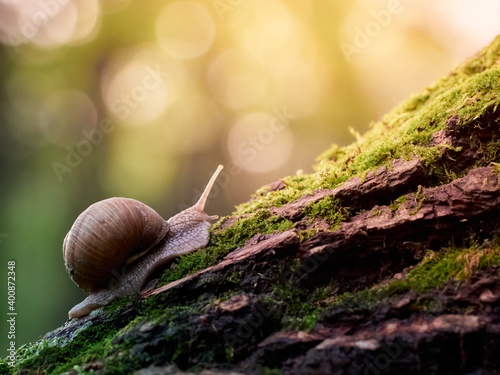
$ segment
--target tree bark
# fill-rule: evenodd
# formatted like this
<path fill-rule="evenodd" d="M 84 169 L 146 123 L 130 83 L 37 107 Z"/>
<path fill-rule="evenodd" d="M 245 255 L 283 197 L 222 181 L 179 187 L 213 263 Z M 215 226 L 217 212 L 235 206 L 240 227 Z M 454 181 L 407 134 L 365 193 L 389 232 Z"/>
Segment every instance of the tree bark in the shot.
<path fill-rule="evenodd" d="M 73 320 L 20 351 L 18 369 L 27 374 L 41 370 L 56 371 L 65 362 L 79 363 L 80 369 L 103 373 L 132 373 L 142 374 L 199 372 L 214 373 L 352 374 L 487 374 L 500 373 L 500 244 L 498 240 L 500 209 L 500 148 L 498 67 L 495 62 L 500 59 L 499 37 L 475 57 L 458 66 L 451 74 L 400 106 L 377 125 L 391 130 L 369 133 L 357 147 L 345 148 L 342 155 L 324 159 L 315 178 L 325 181 L 322 188 L 293 200 L 229 217 L 214 231 L 210 246 L 218 250 L 211 265 L 172 282 L 143 291 L 141 297 L 125 300 L 80 319 Z M 253 233 L 240 223 L 260 218 L 267 223 L 289 223 L 285 230 Z M 278 197 L 281 191 L 295 188 L 289 178 L 269 187 L 265 196 Z M 238 248 L 231 248 L 228 240 L 219 240 L 228 233 L 245 239 Z M 342 173 L 350 178 L 334 186 L 328 181 Z M 374 164 L 361 170 L 362 160 L 375 160 Z"/>

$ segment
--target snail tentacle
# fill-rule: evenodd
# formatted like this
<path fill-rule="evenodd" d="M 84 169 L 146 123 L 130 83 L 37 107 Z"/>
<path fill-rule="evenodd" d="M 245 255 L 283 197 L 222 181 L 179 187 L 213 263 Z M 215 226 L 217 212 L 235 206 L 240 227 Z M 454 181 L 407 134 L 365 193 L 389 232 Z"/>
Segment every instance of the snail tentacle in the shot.
<path fill-rule="evenodd" d="M 175 257 L 186 254 L 206 246 L 209 242 L 211 222 L 219 217 L 207 215 L 203 209 L 216 179 L 223 167 L 219 165 L 196 204 L 165 221 L 154 210 L 142 203 L 129 198 L 113 198 L 99 202 L 91 206 L 79 216 L 64 241 L 63 250 L 67 271 L 78 286 L 91 293 L 86 299 L 71 309 L 68 314 L 70 318 L 81 317 L 117 298 L 138 294 L 151 274 L 157 269 Z M 99 255 L 108 266 L 105 279 L 100 273 L 98 282 L 93 282 L 96 265 L 91 262 L 98 262 Z M 116 259 L 123 247 L 127 248 L 123 259 Z M 108 236 L 104 229 L 116 230 L 117 234 Z M 87 253 L 92 256 L 86 261 L 79 258 Z M 125 243 L 119 243 L 118 239 L 125 238 Z M 129 215 L 126 220 L 119 215 Z M 105 243 L 108 239 L 112 242 L 109 246 Z M 105 249 L 103 254 L 98 252 L 101 248 Z M 79 248 L 86 251 L 78 253 Z"/>

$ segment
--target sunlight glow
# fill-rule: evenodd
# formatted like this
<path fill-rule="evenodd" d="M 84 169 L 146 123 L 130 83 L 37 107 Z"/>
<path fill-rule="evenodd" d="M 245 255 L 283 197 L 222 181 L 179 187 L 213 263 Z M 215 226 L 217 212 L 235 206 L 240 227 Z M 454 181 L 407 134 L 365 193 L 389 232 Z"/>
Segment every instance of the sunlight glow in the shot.
<path fill-rule="evenodd" d="M 261 101 L 265 97 L 268 87 L 268 78 L 261 64 L 250 56 L 237 50 L 229 50 L 214 59 L 210 66 L 208 73 L 208 81 L 210 89 L 216 98 L 222 103 L 228 107 L 235 109 L 241 109 Z"/>
<path fill-rule="evenodd" d="M 293 147 L 293 136 L 288 126 L 271 114 L 260 112 L 253 112 L 245 115 L 239 118 L 232 126 L 228 138 L 228 148 L 233 161 L 240 167 L 249 172 L 256 173 L 261 173 L 271 171 L 280 167 L 286 163 L 291 155 Z"/>
<path fill-rule="evenodd" d="M 201 4 L 191 1 L 177 1 L 166 6 L 156 21 L 156 35 L 161 48 L 168 54 L 173 57 L 180 59 L 191 59 L 205 53 L 211 46 L 214 40 L 215 32 L 215 24 L 209 12 Z"/>
<path fill-rule="evenodd" d="M 139 125 L 147 123 L 159 117 L 166 109 L 171 102 L 172 98 L 170 90 L 171 85 L 170 74 L 160 63 L 142 58 L 133 53 L 124 53 L 107 66 L 103 74 L 101 89 L 104 101 L 108 110 L 114 118 L 123 124 L 134 125 Z"/>
<path fill-rule="evenodd" d="M 63 2 L 59 1 L 38 2 L 26 0 L 20 0 L 15 2 L 0 3 L 0 37 L 3 42 L 15 46 L 30 43 L 44 47 L 53 47 L 86 41 L 91 37 L 95 37 L 101 14 L 99 0 L 76 0 Z"/>

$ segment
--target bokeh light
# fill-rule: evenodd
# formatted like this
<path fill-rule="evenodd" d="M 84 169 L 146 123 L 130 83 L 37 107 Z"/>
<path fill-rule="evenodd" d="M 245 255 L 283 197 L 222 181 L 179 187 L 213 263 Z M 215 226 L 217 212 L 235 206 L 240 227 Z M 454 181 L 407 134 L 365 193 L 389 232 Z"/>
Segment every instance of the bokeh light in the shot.
<path fill-rule="evenodd" d="M 271 171 L 280 167 L 287 162 L 291 154 L 293 147 L 293 136 L 287 124 L 277 117 L 271 114 L 262 112 L 263 113 L 249 113 L 239 118 L 232 126 L 228 138 L 228 147 L 232 160 L 245 170 L 254 173 L 261 173 Z"/>
<path fill-rule="evenodd" d="M 73 2 L 77 10 L 78 14 L 77 20 L 71 39 L 68 44 L 75 45 L 90 42 L 95 36 L 96 38 L 99 29 L 101 18 L 101 8 L 98 0 L 79 0 Z"/>
<path fill-rule="evenodd" d="M 159 117 L 166 109 L 168 105 L 173 99 L 170 84 L 170 73 L 160 64 L 130 53 L 125 53 L 109 63 L 103 74 L 101 88 L 102 95 L 108 111 L 114 119 L 123 124 L 138 125 L 147 123 Z"/>
<path fill-rule="evenodd" d="M 96 33 L 101 13 L 100 5 L 97 0 L 49 1 L 41 2 L 25 0 L 13 2 L 0 2 L 0 19 L 4 21 L 0 27 L 2 31 L 2 42 L 16 46 L 28 43 L 33 43 L 39 46 L 52 47 L 59 45 L 77 43 L 90 40 L 88 38 Z"/>
<path fill-rule="evenodd" d="M 180 59 L 191 59 L 205 53 L 212 45 L 215 33 L 215 24 L 210 14 L 205 7 L 194 1 L 177 1 L 166 6 L 156 21 L 156 34 L 160 45 L 162 49 L 171 56 Z"/>
<path fill-rule="evenodd" d="M 155 132 L 145 132 L 140 128 L 115 129 L 109 157 L 103 169 L 101 178 L 106 188 L 116 196 L 130 197 L 150 204 L 154 200 L 167 198 L 168 184 L 177 172 L 175 161 L 172 157 L 170 152 Z M 143 142 L 136 142 L 140 138 Z"/>
<path fill-rule="evenodd" d="M 190 93 L 189 98 L 181 98 L 177 104 L 176 108 L 166 115 L 163 123 L 158 125 L 158 130 L 162 144 L 172 155 L 189 155 L 209 151 L 220 139 L 221 133 L 224 129 L 224 117 L 214 102 L 205 96 L 194 93 Z M 197 111 L 192 111 L 194 106 Z"/>
<path fill-rule="evenodd" d="M 289 61 L 288 59 L 297 57 L 302 43 L 300 30 L 301 26 L 282 2 L 277 0 L 257 0 L 252 3 L 254 10 L 254 16 L 251 22 L 239 30 L 239 38 L 242 49 L 251 55 L 260 62 L 268 64 L 277 64 Z"/>
<path fill-rule="evenodd" d="M 230 50 L 225 52 L 216 58 L 212 63 L 208 71 L 208 82 L 213 95 L 222 103 L 228 107 L 236 110 L 244 108 L 263 100 L 267 92 L 268 86 L 268 78 L 266 72 L 258 61 L 240 51 L 234 50 Z"/>
<path fill-rule="evenodd" d="M 321 84 L 319 78 L 315 72 L 313 66 L 299 61 L 291 61 L 290 63 L 284 64 L 278 68 L 273 70 L 274 92 L 274 103 L 283 105 L 289 108 L 293 108 L 294 115 L 300 117 L 305 117 L 313 112 L 317 105 L 320 99 L 321 89 Z"/>

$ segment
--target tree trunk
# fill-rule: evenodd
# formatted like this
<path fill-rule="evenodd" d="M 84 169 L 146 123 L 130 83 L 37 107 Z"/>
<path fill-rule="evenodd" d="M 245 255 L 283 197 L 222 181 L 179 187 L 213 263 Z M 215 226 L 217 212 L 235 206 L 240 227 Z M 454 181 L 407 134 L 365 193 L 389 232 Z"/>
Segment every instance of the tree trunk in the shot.
<path fill-rule="evenodd" d="M 235 217 L 225 218 L 214 228 L 208 248 L 174 261 L 165 271 L 157 285 L 134 298 L 123 299 L 80 319 L 73 319 L 38 342 L 19 349 L 17 367 L 24 375 L 42 370 L 51 372 L 91 370 L 104 374 L 133 373 L 142 374 L 200 372 L 207 373 L 284 374 L 487 374 L 500 373 L 500 243 L 498 238 L 500 205 L 500 111 L 500 37 L 472 58 L 456 67 L 450 74 L 392 110 L 355 144 L 341 148 L 334 146 L 319 158 L 315 174 L 288 177 L 261 190 L 252 201 L 240 206 Z M 13 372 L 4 360 L 0 369 Z"/>

